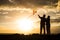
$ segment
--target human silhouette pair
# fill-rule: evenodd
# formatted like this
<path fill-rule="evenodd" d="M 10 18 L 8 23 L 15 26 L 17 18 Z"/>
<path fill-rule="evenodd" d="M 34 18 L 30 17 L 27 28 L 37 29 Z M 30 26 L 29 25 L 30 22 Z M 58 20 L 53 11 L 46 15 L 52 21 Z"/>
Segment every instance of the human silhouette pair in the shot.
<path fill-rule="evenodd" d="M 42 34 L 42 29 L 44 29 L 44 35 L 45 33 L 45 29 L 47 32 L 47 34 L 50 34 L 50 17 L 49 15 L 46 19 L 45 17 L 46 15 L 44 13 L 43 17 L 38 16 L 40 15 L 37 16 L 41 19 L 40 26 L 40 34 Z M 45 28 L 45 26 L 46 26 L 46 27 Z"/>

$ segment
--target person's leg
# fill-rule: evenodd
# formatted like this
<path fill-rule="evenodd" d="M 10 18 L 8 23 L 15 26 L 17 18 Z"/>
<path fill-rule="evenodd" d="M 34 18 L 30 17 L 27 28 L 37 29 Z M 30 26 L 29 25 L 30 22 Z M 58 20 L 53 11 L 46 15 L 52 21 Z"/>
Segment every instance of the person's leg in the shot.
<path fill-rule="evenodd" d="M 44 27 L 44 35 L 45 33 L 45 25 Z"/>
<path fill-rule="evenodd" d="M 49 33 L 49 28 L 47 22 L 46 24 L 46 29 L 48 35 Z"/>
<path fill-rule="evenodd" d="M 46 24 L 46 31 L 48 35 L 48 29 Z"/>
<path fill-rule="evenodd" d="M 50 34 L 50 28 L 51 27 L 47 26 L 47 34 Z"/>
<path fill-rule="evenodd" d="M 45 34 L 45 25 L 43 25 L 43 34 Z"/>
<path fill-rule="evenodd" d="M 49 34 L 49 28 L 47 26 L 47 34 Z"/>
<path fill-rule="evenodd" d="M 42 34 L 42 26 L 40 26 L 40 34 Z"/>
<path fill-rule="evenodd" d="M 48 29 L 48 34 L 50 34 L 50 26 Z"/>

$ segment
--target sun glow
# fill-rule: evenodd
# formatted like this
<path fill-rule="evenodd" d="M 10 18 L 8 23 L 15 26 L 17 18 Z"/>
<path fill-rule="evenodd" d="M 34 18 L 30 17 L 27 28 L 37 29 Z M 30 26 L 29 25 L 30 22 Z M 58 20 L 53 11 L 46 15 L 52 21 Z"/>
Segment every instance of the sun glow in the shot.
<path fill-rule="evenodd" d="M 31 31 L 33 27 L 33 21 L 29 19 L 21 19 L 23 20 L 18 20 L 16 21 L 19 29 L 22 31 L 27 32 L 27 31 Z"/>

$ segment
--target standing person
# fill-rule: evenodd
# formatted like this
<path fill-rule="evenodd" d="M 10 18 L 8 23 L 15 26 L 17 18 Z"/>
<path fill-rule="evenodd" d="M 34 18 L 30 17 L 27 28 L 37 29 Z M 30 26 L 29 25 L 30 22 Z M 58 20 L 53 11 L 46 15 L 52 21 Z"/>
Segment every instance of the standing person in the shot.
<path fill-rule="evenodd" d="M 47 34 L 50 34 L 50 17 L 49 15 L 46 19 L 46 26 Z"/>
<path fill-rule="evenodd" d="M 46 21 L 45 17 L 45 13 L 42 18 L 41 16 L 40 18 L 39 14 L 38 16 L 41 20 L 40 25 L 40 34 L 42 34 L 42 27 L 44 30 L 44 35 L 45 33 L 45 19 Z"/>

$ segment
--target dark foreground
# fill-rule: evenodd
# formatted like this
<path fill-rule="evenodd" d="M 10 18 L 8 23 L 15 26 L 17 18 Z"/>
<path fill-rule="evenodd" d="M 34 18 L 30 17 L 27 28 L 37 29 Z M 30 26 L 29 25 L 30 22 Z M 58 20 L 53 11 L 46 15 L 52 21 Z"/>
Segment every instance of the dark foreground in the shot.
<path fill-rule="evenodd" d="M 35 34 L 29 35 L 17 34 L 0 34 L 0 40 L 60 40 L 60 34 L 52 35 L 54 34 L 48 35 L 43 35 Z"/>

